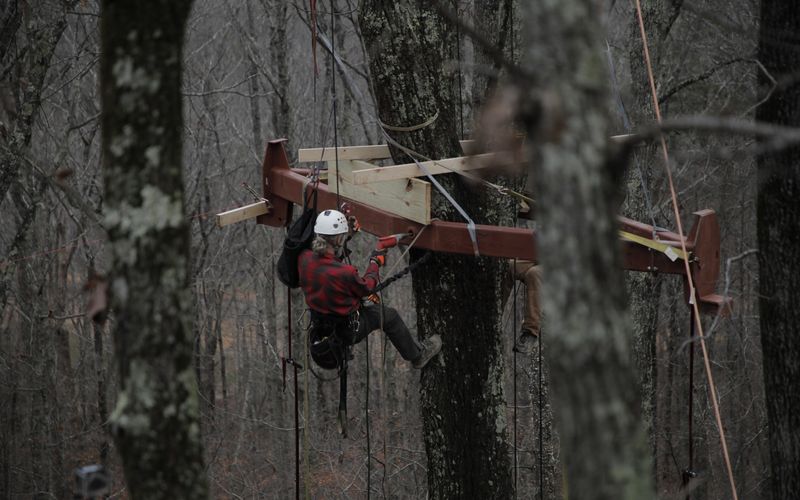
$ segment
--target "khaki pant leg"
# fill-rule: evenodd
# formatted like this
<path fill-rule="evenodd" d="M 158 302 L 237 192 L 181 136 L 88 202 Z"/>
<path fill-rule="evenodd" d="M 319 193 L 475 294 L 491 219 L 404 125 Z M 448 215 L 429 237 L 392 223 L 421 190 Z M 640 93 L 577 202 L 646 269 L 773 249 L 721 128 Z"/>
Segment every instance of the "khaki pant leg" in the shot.
<path fill-rule="evenodd" d="M 541 281 L 541 272 L 540 267 L 535 262 L 524 260 L 517 260 L 514 266 L 514 278 L 524 283 L 526 288 L 526 301 L 522 329 L 531 331 L 534 335 L 539 335 L 541 324 L 541 311 L 539 299 L 539 293 Z"/>

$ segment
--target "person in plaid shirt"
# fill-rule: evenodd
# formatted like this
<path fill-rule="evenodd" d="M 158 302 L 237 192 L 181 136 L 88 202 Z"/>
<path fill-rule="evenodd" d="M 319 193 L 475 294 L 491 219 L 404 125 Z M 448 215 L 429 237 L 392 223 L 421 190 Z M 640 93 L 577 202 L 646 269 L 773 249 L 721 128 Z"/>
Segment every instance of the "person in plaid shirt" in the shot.
<path fill-rule="evenodd" d="M 379 267 L 385 264 L 386 250 L 372 252 L 368 266 L 362 277 L 354 266 L 345 263 L 336 257 L 336 250 L 341 248 L 349 231 L 348 221 L 344 214 L 335 210 L 327 210 L 318 215 L 314 228 L 315 236 L 310 250 L 303 251 L 298 258 L 300 286 L 305 296 L 306 303 L 311 310 L 313 339 L 336 334 L 346 346 L 363 341 L 370 332 L 381 328 L 404 359 L 411 362 L 414 368 L 422 368 L 441 350 L 441 338 L 436 334 L 419 344 L 413 337 L 402 319 L 394 308 L 381 305 L 362 306 L 362 299 L 370 295 L 379 282 Z M 381 322 L 381 308 L 384 316 Z"/>

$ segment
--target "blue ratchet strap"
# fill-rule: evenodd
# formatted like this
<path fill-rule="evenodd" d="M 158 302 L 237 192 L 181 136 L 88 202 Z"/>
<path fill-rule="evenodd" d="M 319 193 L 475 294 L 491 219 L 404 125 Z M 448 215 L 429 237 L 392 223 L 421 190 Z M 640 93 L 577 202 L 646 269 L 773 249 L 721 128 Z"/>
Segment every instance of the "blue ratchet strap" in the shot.
<path fill-rule="evenodd" d="M 467 227 L 474 249 L 474 254 L 476 257 L 480 256 L 477 241 L 476 227 L 474 222 L 470 217 L 448 192 L 430 173 L 417 159 L 412 157 L 413 160 L 420 169 L 434 185 L 437 189 L 461 215 L 467 222 Z"/>

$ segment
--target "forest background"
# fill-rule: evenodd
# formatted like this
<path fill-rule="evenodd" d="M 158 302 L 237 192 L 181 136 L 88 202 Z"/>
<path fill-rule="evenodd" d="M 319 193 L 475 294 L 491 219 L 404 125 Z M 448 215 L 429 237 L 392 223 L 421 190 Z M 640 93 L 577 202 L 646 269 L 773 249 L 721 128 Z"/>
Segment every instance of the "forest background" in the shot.
<path fill-rule="evenodd" d="M 381 338 L 356 348 L 350 384 L 350 437 L 342 440 L 335 425 L 338 383 L 302 378 L 300 394 L 283 385 L 281 357 L 287 352 L 286 289 L 275 280 L 274 267 L 284 233 L 248 222 L 219 230 L 214 223 L 215 213 L 254 201 L 242 184 L 258 186 L 266 139 L 284 137 L 292 160 L 300 147 L 333 146 L 331 77 L 336 76 L 338 89 L 336 134 L 340 145 L 380 144 L 374 95 L 355 1 L 335 1 L 333 30 L 328 3 L 319 7 L 318 75 L 314 72 L 309 15 L 304 4 L 269 0 L 221 1 L 195 0 L 187 25 L 183 61 L 185 215 L 192 229 L 191 289 L 194 301 L 194 360 L 200 393 L 203 441 L 210 491 L 216 497 L 289 497 L 294 490 L 293 397 L 307 404 L 303 476 L 312 498 L 363 496 L 369 482 L 372 494 L 393 498 L 425 498 L 428 472 L 419 405 L 420 379 Z M 126 496 L 122 468 L 106 424 L 116 404 L 118 379 L 109 325 L 93 323 L 86 315 L 91 285 L 108 272 L 109 252 L 101 219 L 104 205 L 100 150 L 99 3 L 44 0 L 33 4 L 9 1 L 0 10 L 0 133 L 3 143 L 0 285 L 2 312 L 0 343 L 0 497 L 69 497 L 73 468 L 88 463 L 104 463 L 113 474 L 115 495 Z M 715 208 L 722 222 L 722 290 L 737 304 L 731 316 L 708 324 L 708 342 L 740 498 L 765 498 L 770 474 L 757 300 L 756 231 L 756 163 L 745 151 L 754 146 L 751 139 L 701 136 L 687 130 L 669 137 L 675 156 L 675 178 L 685 222 L 695 209 Z M 758 85 L 758 2 L 745 1 L 735 7 L 713 0 L 698 2 L 644 2 L 661 107 L 665 117 L 695 114 L 751 118 L 764 96 Z M 650 423 L 657 491 L 664 496 L 679 491 L 687 462 L 688 434 L 689 318 L 679 278 L 630 276 L 631 306 L 637 331 L 633 341 L 646 403 L 642 418 Z M 503 316 L 508 437 L 519 497 L 557 497 L 561 486 L 559 454 L 546 387 L 540 387 L 537 358 L 514 356 L 511 349 L 521 317 L 524 290 L 507 302 Z M 643 71 L 641 40 L 631 4 L 611 1 L 602 6 L 606 38 L 596 50 L 605 51 L 618 135 L 654 121 Z M 695 358 L 693 466 L 701 476 L 694 498 L 724 498 L 729 489 L 700 360 Z M 657 149 L 645 148 L 636 153 L 627 186 L 626 215 L 672 229 L 675 225 Z M 458 100 L 461 133 L 468 138 L 485 98 L 485 67 L 471 38 L 461 32 L 447 48 L 448 72 Z M 500 2 L 491 23 L 483 17 L 484 4 L 459 1 L 459 18 L 471 26 L 496 25 L 507 15 L 518 41 L 521 21 L 511 2 Z M 416 329 L 415 306 L 410 279 L 394 284 L 383 297 Z M 363 234 L 355 244 L 354 263 L 364 262 L 372 239 Z M 325 45 L 332 37 L 343 64 L 333 66 Z M 548 336 L 560 334 L 544 326 L 543 357 L 546 377 Z M 301 297 L 295 294 L 293 319 L 302 316 Z M 303 352 L 303 336 L 295 336 L 295 352 Z M 368 429 L 372 461 L 366 462 Z M 464 331 L 463 343 L 478 332 Z M 370 400 L 369 419 L 362 408 Z"/>

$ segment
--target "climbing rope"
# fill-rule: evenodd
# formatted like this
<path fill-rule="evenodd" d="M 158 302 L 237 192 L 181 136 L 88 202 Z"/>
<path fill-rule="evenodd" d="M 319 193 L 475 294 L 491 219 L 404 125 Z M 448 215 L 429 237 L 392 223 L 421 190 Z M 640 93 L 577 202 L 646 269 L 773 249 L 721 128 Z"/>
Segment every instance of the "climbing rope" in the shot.
<path fill-rule="evenodd" d="M 331 45 L 332 45 L 330 61 L 331 61 L 331 78 L 332 98 L 333 120 L 334 144 L 334 151 L 336 171 L 336 187 L 337 211 L 341 205 L 339 185 L 340 175 L 338 152 L 338 138 L 337 115 L 336 73 L 335 68 L 335 62 L 334 58 L 336 43 L 335 31 L 334 0 L 331 0 L 331 11 L 330 15 L 331 23 Z"/>
<path fill-rule="evenodd" d="M 287 286 L 287 316 L 288 358 L 283 358 L 284 391 L 285 389 L 285 367 L 287 363 L 291 364 L 293 370 L 294 402 L 294 426 L 295 448 L 295 498 L 299 500 L 300 496 L 300 446 L 299 423 L 298 386 L 297 370 L 298 366 L 293 357 L 292 350 L 292 310 L 291 289 Z"/>
<path fill-rule="evenodd" d="M 365 408 L 366 440 L 367 461 L 366 465 L 367 471 L 367 500 L 371 495 L 371 440 L 369 411 L 370 381 L 370 350 L 369 337 L 371 332 L 368 332 L 365 339 L 365 363 L 366 367 L 365 386 Z M 383 304 L 381 303 L 379 307 L 381 307 L 381 317 L 380 326 L 382 332 L 383 330 Z"/>
<path fill-rule="evenodd" d="M 374 119 L 379 126 L 380 134 L 386 139 L 388 143 L 394 146 L 410 157 L 415 158 L 421 161 L 429 161 L 451 172 L 483 186 L 493 190 L 504 196 L 510 196 L 530 204 L 535 203 L 533 199 L 523 194 L 511 189 L 491 182 L 483 178 L 462 170 L 455 169 L 430 158 L 400 143 L 390 136 L 379 117 L 373 113 L 367 110 L 367 114 Z M 331 46 L 327 47 L 333 60 L 339 63 L 338 67 L 343 76 L 344 83 L 349 83 L 350 92 L 356 97 L 358 101 L 365 101 L 364 97 L 360 89 L 352 83 L 350 71 L 335 53 L 335 47 L 331 40 Z M 373 90 L 371 95 L 373 103 L 375 103 Z M 324 40 L 324 38 L 321 33 L 319 36 Z M 410 127 L 416 129 L 417 125 Z M 371 88 L 372 82 L 368 81 Z M 431 124 L 436 120 L 432 120 Z"/>
<path fill-rule="evenodd" d="M 513 444 L 514 454 L 513 458 L 514 468 L 514 498 L 517 499 L 518 483 L 518 454 L 517 425 L 518 421 L 517 382 L 517 350 L 513 349 L 512 369 L 513 371 L 513 405 L 514 409 L 513 426 Z M 512 337 L 516 338 L 517 332 L 517 310 L 518 284 L 516 278 L 516 266 L 517 260 L 515 257 L 512 264 L 513 288 L 513 308 Z"/>
<path fill-rule="evenodd" d="M 304 481 L 305 499 L 308 500 L 310 497 L 310 489 L 309 485 L 310 479 L 310 463 L 309 440 L 310 405 L 309 384 L 309 370 L 305 370 L 304 385 L 304 416 L 303 439 L 304 457 L 303 461 L 304 465 Z M 309 344 L 310 329 L 306 327 L 306 341 L 304 344 L 304 367 L 311 367 L 310 359 Z"/>
<path fill-rule="evenodd" d="M 544 451 L 543 440 L 544 436 L 543 431 L 544 427 L 543 422 L 543 385 L 542 358 L 543 330 L 540 325 L 538 348 L 537 374 L 538 380 L 538 419 L 539 449 L 539 476 L 540 500 L 544 500 Z M 565 489 L 564 493 L 566 499 L 567 498 Z"/>
<path fill-rule="evenodd" d="M 693 341 L 689 347 L 688 408 L 688 467 L 683 472 L 683 484 L 686 488 L 690 481 L 697 474 L 694 470 L 694 454 L 693 429 L 694 371 L 694 359 L 695 349 Z M 695 332 L 694 323 L 694 311 L 692 310 L 690 314 L 690 325 L 689 334 L 691 340 L 694 336 Z M 686 495 L 686 500 L 690 497 Z"/>
<path fill-rule="evenodd" d="M 382 128 L 396 132 L 413 132 L 427 127 L 434 123 L 438 119 L 439 115 L 438 109 L 435 114 L 428 119 L 421 123 L 415 125 L 409 126 L 394 126 L 386 124 L 382 121 L 378 120 L 379 123 Z"/>
<path fill-rule="evenodd" d="M 418 259 L 402 270 L 379 283 L 370 293 L 378 293 L 380 292 L 394 282 L 404 277 L 417 268 L 425 263 L 430 259 L 432 252 L 426 252 L 423 256 Z"/>
<path fill-rule="evenodd" d="M 697 330 L 703 356 L 705 370 L 721 445 L 733 499 L 738 500 L 738 495 L 724 431 L 716 388 L 711 370 L 710 362 L 699 312 L 698 300 L 689 261 L 684 259 L 684 263 L 690 294 L 690 304 L 692 308 L 693 323 Z M 655 114 L 658 123 L 661 124 L 662 118 L 659 105 L 642 12 L 640 0 L 635 0 L 636 10 L 644 52 L 644 56 Z M 678 199 L 670 167 L 669 156 L 665 138 L 662 132 L 659 136 L 664 159 L 664 164 L 670 189 L 673 211 L 681 244 L 681 249 L 686 253 L 686 244 L 680 215 Z"/>

